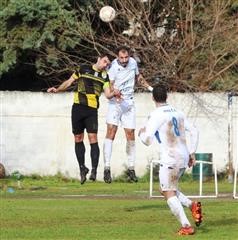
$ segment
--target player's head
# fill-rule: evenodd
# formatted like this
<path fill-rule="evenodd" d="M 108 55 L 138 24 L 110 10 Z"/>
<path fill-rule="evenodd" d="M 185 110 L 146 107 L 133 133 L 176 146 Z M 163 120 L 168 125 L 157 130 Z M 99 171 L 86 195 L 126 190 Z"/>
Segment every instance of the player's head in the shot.
<path fill-rule="evenodd" d="M 104 53 L 100 55 L 99 55 L 97 59 L 96 65 L 98 70 L 103 70 L 107 69 L 107 68 L 110 64 L 111 63 L 110 59 L 110 55 Z"/>
<path fill-rule="evenodd" d="M 130 49 L 126 46 L 122 46 L 118 47 L 116 51 L 118 63 L 124 67 L 126 67 L 129 61 L 130 53 Z"/>
<path fill-rule="evenodd" d="M 161 83 L 153 87 L 153 93 L 152 91 L 154 101 L 160 103 L 165 103 L 167 99 L 167 90 L 164 84 Z"/>

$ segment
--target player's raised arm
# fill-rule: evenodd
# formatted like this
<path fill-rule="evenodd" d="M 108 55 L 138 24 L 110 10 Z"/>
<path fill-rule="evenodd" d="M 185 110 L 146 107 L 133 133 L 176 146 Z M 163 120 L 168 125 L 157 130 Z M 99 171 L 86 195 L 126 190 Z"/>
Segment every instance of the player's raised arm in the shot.
<path fill-rule="evenodd" d="M 55 93 L 62 92 L 69 88 L 76 79 L 73 77 L 73 74 L 69 79 L 65 81 L 60 85 L 58 85 L 60 86 L 56 88 L 54 87 L 48 88 L 47 92 Z"/>
<path fill-rule="evenodd" d="M 142 75 L 143 74 L 138 74 L 140 75 L 137 75 L 136 79 L 139 84 L 143 87 L 147 89 L 148 89 L 151 93 L 153 89 L 148 83 Z"/>

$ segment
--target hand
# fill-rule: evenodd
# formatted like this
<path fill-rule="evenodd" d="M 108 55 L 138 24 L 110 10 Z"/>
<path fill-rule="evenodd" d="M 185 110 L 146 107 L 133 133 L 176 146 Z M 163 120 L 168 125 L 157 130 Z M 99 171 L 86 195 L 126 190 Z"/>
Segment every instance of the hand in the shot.
<path fill-rule="evenodd" d="M 54 87 L 50 87 L 52 88 L 48 88 L 47 91 L 49 93 L 57 93 L 58 92 L 56 88 Z"/>
<path fill-rule="evenodd" d="M 119 89 L 114 88 L 113 93 L 115 97 L 120 97 L 121 95 L 121 93 Z"/>
<path fill-rule="evenodd" d="M 146 128 L 144 127 L 140 129 L 138 133 L 138 135 L 139 137 L 141 133 L 146 132 Z"/>
<path fill-rule="evenodd" d="M 189 159 L 188 166 L 191 167 L 195 165 L 196 163 L 195 154 L 194 153 L 189 155 Z"/>
<path fill-rule="evenodd" d="M 114 88 L 113 92 L 113 96 L 117 99 L 115 100 L 119 102 L 122 100 L 122 95 L 119 89 Z"/>

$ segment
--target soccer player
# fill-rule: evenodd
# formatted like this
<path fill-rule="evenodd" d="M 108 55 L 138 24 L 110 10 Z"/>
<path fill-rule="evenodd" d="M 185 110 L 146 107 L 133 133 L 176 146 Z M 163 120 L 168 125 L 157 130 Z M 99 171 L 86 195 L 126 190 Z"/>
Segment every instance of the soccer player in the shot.
<path fill-rule="evenodd" d="M 84 140 L 84 130 L 86 129 L 91 148 L 91 153 L 90 151 L 92 166 L 91 174 L 89 179 L 95 182 L 96 178 L 98 164 L 100 151 L 99 149 L 97 136 L 98 128 L 98 117 L 99 97 L 104 90 L 104 93 L 107 98 L 111 98 L 119 92 L 112 91 L 109 80 L 108 75 L 106 70 L 110 63 L 109 56 L 105 54 L 98 57 L 96 63 L 92 65 L 84 65 L 80 66 L 78 70 L 73 73 L 69 79 L 65 81 L 57 88 L 53 87 L 50 88 L 46 91 L 49 92 L 56 93 L 64 91 L 69 88 L 72 84 L 76 82 L 75 86 L 74 95 L 74 102 L 72 108 L 71 121 L 72 119 L 72 131 L 74 135 L 75 143 L 75 151 L 80 170 L 81 184 L 83 184 L 87 180 L 86 176 L 90 170 L 85 166 L 85 148 L 83 140 Z"/>
<path fill-rule="evenodd" d="M 192 214 L 197 226 L 201 223 L 202 219 L 201 206 L 201 202 L 193 202 L 178 190 L 178 181 L 183 174 L 187 166 L 192 167 L 195 163 L 195 154 L 198 142 L 198 132 L 194 126 L 188 122 L 187 118 L 185 117 L 183 113 L 177 110 L 166 102 L 167 98 L 167 90 L 163 84 L 159 84 L 153 88 L 153 98 L 156 108 L 150 115 L 145 127 L 141 128 L 138 134 L 142 142 L 146 145 L 151 145 L 154 139 L 158 140 L 161 152 L 159 177 L 161 192 L 167 201 L 167 203 L 171 211 L 178 219 L 182 226 L 178 233 L 180 235 L 190 235 L 194 234 L 194 230 L 184 212 L 183 206 L 190 207 Z M 189 147 L 186 143 L 185 131 L 188 131 L 190 135 L 190 142 Z"/>
<path fill-rule="evenodd" d="M 112 149 L 113 141 L 115 137 L 119 123 L 124 129 L 127 141 L 126 146 L 126 150 L 128 161 L 128 167 L 127 174 L 130 181 L 138 182 L 135 172 L 135 115 L 134 94 L 134 90 L 135 82 L 137 81 L 143 86 L 151 90 L 151 88 L 139 72 L 137 63 L 134 58 L 130 57 L 130 49 L 125 46 L 121 46 L 116 50 L 117 57 L 112 63 L 108 73 L 109 77 L 114 89 L 120 91 L 120 96 L 115 97 L 109 100 L 108 112 L 106 119 L 107 127 L 107 131 L 104 143 L 104 181 L 111 184 L 112 178 L 111 179 L 110 162 L 112 153 Z"/>

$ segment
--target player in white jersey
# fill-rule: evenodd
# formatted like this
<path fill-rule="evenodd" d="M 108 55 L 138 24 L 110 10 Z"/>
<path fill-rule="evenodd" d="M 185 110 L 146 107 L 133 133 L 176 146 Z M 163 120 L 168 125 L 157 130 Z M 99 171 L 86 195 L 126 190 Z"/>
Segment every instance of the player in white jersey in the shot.
<path fill-rule="evenodd" d="M 202 222 L 201 206 L 201 202 L 193 202 L 178 190 L 178 183 L 179 179 L 183 174 L 187 166 L 192 167 L 195 163 L 195 153 L 198 142 L 198 132 L 195 127 L 191 124 L 189 122 L 182 112 L 178 111 L 166 102 L 167 98 L 167 92 L 165 86 L 160 84 L 153 88 L 153 99 L 156 105 L 156 109 L 151 114 L 144 128 L 139 129 L 139 136 L 142 142 L 146 145 L 151 145 L 154 139 L 158 141 L 159 143 L 161 155 L 159 177 L 161 192 L 164 196 L 171 211 L 177 218 L 180 222 L 182 226 L 178 233 L 180 235 L 189 235 L 194 234 L 194 230 L 186 216 L 184 211 L 183 206 L 189 207 L 191 209 L 193 217 L 197 226 Z M 190 132 L 190 142 L 189 147 L 187 144 L 185 131 Z"/>
<path fill-rule="evenodd" d="M 130 51 L 128 47 L 122 46 L 117 49 L 117 57 L 112 63 L 110 68 L 108 72 L 110 81 L 115 89 L 120 91 L 120 96 L 112 98 L 109 102 L 107 117 L 106 116 L 107 130 L 106 137 L 104 143 L 104 181 L 107 183 L 111 183 L 112 179 L 111 177 L 110 164 L 112 149 L 113 141 L 115 137 L 119 124 L 124 128 L 127 141 L 126 146 L 126 151 L 128 159 L 128 167 L 127 174 L 130 181 L 137 182 L 137 178 L 134 170 L 135 164 L 135 115 L 134 94 L 134 90 L 135 82 L 138 81 L 146 88 L 150 88 L 148 84 L 139 72 L 138 65 L 134 58 L 129 56 Z"/>

